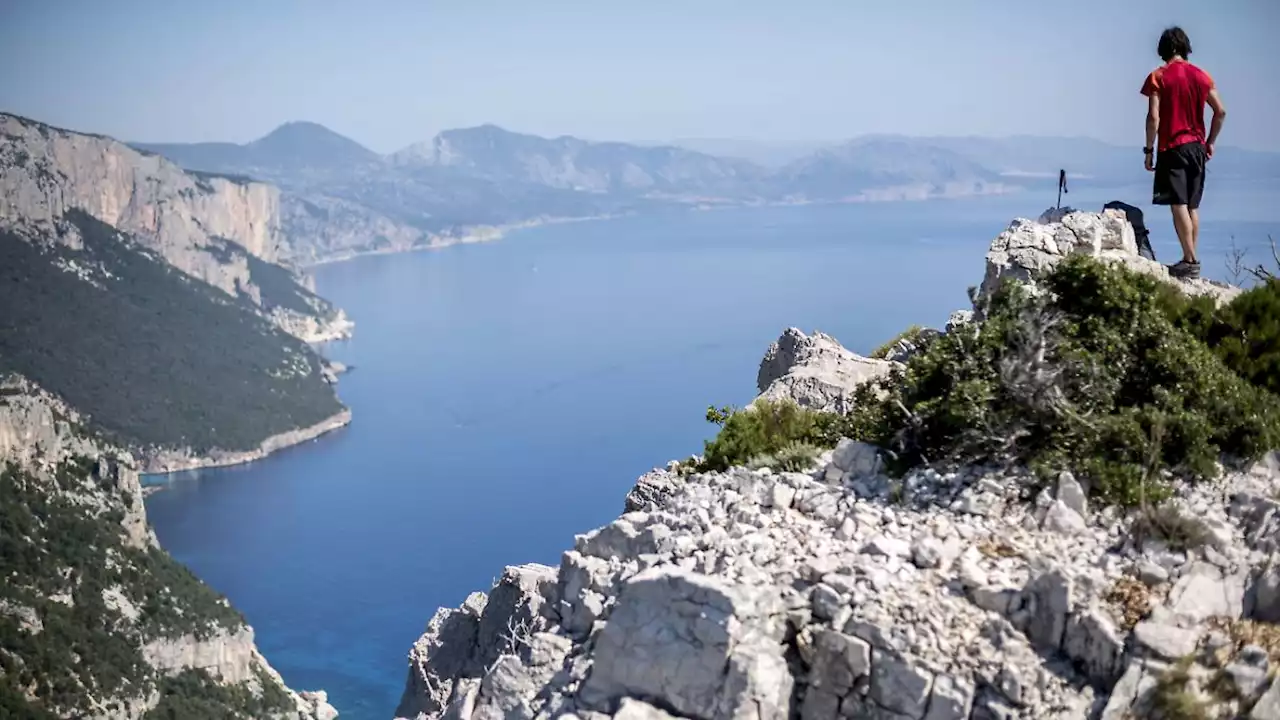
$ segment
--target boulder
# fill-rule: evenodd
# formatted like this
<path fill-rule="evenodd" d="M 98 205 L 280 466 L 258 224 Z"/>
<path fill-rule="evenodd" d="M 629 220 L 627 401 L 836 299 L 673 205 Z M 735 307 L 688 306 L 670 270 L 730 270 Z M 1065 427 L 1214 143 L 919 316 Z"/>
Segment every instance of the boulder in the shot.
<path fill-rule="evenodd" d="M 1138 252 L 1133 229 L 1122 210 L 1108 209 L 1100 213 L 1077 211 L 1062 213 L 1047 213 L 1036 220 L 1017 218 L 991 243 L 986 259 L 986 272 L 974 300 L 976 313 L 981 316 L 994 292 L 1006 278 L 1024 282 L 1034 292 L 1038 291 L 1037 278 L 1069 255 L 1081 254 L 1120 264 L 1173 285 L 1189 295 L 1209 295 L 1222 304 L 1239 295 L 1240 289 L 1208 280 L 1184 280 L 1171 277 L 1166 266 L 1141 256 Z"/>
<path fill-rule="evenodd" d="M 783 720 L 787 717 L 793 682 L 783 655 L 781 605 L 776 588 L 736 586 L 709 576 L 670 567 L 659 567 L 639 573 L 625 584 L 602 632 L 596 641 L 592 671 L 579 697 L 590 706 L 611 711 L 624 696 L 650 698 L 684 716 L 713 719 Z"/>
<path fill-rule="evenodd" d="M 843 412 L 849 410 L 852 393 L 859 384 L 882 377 L 899 364 L 889 361 L 862 357 L 842 347 L 834 338 L 819 332 L 807 335 L 795 328 L 788 328 L 769 348 L 760 365 L 757 381 L 758 399 L 775 400 L 791 399 L 802 406 L 820 410 Z"/>

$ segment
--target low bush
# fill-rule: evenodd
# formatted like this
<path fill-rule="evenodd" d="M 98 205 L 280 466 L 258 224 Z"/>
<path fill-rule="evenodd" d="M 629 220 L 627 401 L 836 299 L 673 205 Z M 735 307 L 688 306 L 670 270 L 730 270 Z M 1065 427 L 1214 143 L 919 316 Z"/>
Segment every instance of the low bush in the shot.
<path fill-rule="evenodd" d="M 1089 480 L 1092 492 L 1106 501 L 1129 505 L 1161 499 L 1160 475 L 1170 471 L 1192 480 L 1216 476 L 1220 461 L 1246 461 L 1280 445 L 1280 399 L 1273 393 L 1280 378 L 1273 365 L 1280 361 L 1280 290 L 1269 282 L 1219 311 L 1209 300 L 1187 300 L 1164 282 L 1079 255 L 1063 261 L 1043 278 L 1044 293 L 1034 294 L 1018 283 L 1005 283 L 993 296 L 984 322 L 973 332 L 939 336 L 901 369 L 857 391 L 852 413 L 838 417 L 782 403 L 761 404 L 751 410 L 710 412 L 707 418 L 722 425 L 721 433 L 706 445 L 705 467 L 719 469 L 777 452 L 792 441 L 830 447 L 842 435 L 874 443 L 888 451 L 891 469 L 901 470 L 927 463 L 997 462 L 1025 464 L 1049 473 L 1071 468 Z"/>
<path fill-rule="evenodd" d="M 794 460 L 804 453 L 806 447 L 815 448 L 832 445 L 839 437 L 833 435 L 837 426 L 837 417 L 832 414 L 815 411 L 786 400 L 778 401 L 762 400 L 749 407 L 741 410 L 730 408 L 708 408 L 707 420 L 722 427 L 714 439 L 706 443 L 702 460 L 699 466 L 700 470 L 721 471 L 736 465 L 746 465 L 764 458 L 776 459 L 781 454 Z"/>

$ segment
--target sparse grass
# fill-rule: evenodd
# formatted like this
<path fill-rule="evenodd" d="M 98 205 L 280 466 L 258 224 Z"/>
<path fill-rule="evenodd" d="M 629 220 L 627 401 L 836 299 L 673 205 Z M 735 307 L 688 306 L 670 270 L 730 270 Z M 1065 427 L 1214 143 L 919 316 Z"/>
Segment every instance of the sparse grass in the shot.
<path fill-rule="evenodd" d="M 1199 518 L 1183 513 L 1179 507 L 1169 501 L 1141 509 L 1131 527 L 1131 534 L 1140 542 L 1151 539 L 1163 542 L 1172 550 L 1183 551 L 1200 548 L 1206 545 L 1211 537 L 1209 530 Z"/>
<path fill-rule="evenodd" d="M 1253 645 L 1260 647 L 1266 652 L 1272 665 L 1280 664 L 1280 624 L 1270 623 L 1251 620 L 1240 620 L 1218 617 L 1208 620 L 1209 627 L 1224 633 L 1232 640 L 1231 645 L 1223 651 L 1230 658 L 1246 646 Z"/>
<path fill-rule="evenodd" d="M 775 453 L 758 455 L 748 462 L 748 467 L 755 469 L 766 467 L 791 472 L 799 472 L 809 469 L 821 453 L 821 449 L 811 443 L 801 440 L 794 440 L 785 445 Z"/>
<path fill-rule="evenodd" d="M 1148 720 L 1210 720 L 1212 716 L 1207 702 L 1195 694 L 1191 689 L 1191 677 L 1190 670 L 1193 664 L 1193 659 L 1189 657 L 1180 660 L 1159 677 L 1156 685 L 1152 692 L 1151 707 Z"/>

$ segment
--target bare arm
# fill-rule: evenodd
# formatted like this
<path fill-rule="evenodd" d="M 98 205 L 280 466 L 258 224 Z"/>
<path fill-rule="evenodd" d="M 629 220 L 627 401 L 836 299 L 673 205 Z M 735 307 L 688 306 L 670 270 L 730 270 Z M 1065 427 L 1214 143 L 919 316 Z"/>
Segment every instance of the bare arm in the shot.
<path fill-rule="evenodd" d="M 1145 128 L 1145 141 L 1144 148 L 1153 148 L 1157 137 L 1159 126 L 1159 119 L 1160 101 L 1158 92 L 1151 92 L 1148 97 L 1149 104 Z M 1152 152 L 1145 155 L 1145 168 L 1150 171 L 1154 169 Z"/>
<path fill-rule="evenodd" d="M 1221 131 L 1226 115 L 1226 109 L 1216 88 L 1212 88 L 1209 93 L 1208 98 L 1208 103 L 1213 113 L 1209 135 L 1207 139 L 1207 145 L 1211 149 L 1215 143 Z"/>

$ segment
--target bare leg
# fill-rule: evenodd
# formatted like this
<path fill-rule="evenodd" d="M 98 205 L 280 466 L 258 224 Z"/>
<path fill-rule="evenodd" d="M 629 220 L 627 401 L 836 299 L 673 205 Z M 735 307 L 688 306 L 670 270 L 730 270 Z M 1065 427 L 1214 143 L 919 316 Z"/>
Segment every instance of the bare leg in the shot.
<path fill-rule="evenodd" d="M 1190 264 L 1197 261 L 1195 242 L 1195 232 L 1194 221 L 1186 205 L 1170 205 L 1173 221 L 1178 238 L 1183 251 L 1183 259 Z"/>
<path fill-rule="evenodd" d="M 1192 225 L 1191 245 L 1193 256 L 1198 252 L 1198 239 L 1200 226 L 1198 209 L 1190 209 L 1189 213 Z"/>

